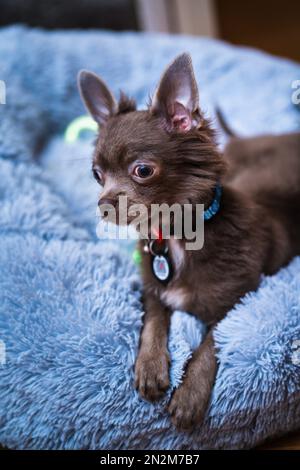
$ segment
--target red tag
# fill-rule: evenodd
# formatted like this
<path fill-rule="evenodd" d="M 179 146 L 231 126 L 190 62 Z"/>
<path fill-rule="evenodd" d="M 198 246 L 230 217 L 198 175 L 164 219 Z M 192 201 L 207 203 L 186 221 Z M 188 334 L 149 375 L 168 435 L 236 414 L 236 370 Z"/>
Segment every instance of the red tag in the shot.
<path fill-rule="evenodd" d="M 153 229 L 154 234 L 156 237 L 156 238 L 160 244 L 163 240 L 163 238 L 162 229 L 160 228 L 158 229 Z"/>

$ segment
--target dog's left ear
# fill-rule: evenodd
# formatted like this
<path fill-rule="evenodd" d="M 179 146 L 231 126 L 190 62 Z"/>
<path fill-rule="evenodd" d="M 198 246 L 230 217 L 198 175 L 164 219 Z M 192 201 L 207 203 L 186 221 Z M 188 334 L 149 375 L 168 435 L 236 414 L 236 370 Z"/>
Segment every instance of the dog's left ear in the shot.
<path fill-rule="evenodd" d="M 179 132 L 186 132 L 195 127 L 199 127 L 201 119 L 199 109 L 199 102 L 198 89 L 195 78 L 191 58 L 189 54 L 185 53 L 178 56 L 169 66 L 163 74 L 152 101 L 150 108 L 150 112 L 156 115 L 160 115 L 165 121 L 167 129 L 171 131 L 175 130 Z"/>

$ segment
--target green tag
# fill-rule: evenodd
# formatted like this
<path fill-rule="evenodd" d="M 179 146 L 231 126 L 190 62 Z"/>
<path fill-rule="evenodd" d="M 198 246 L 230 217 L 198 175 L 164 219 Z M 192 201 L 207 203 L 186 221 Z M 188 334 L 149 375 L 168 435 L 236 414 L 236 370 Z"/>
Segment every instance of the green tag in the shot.
<path fill-rule="evenodd" d="M 141 264 L 142 258 L 140 251 L 137 249 L 135 249 L 132 255 L 132 256 L 134 263 L 138 265 Z"/>

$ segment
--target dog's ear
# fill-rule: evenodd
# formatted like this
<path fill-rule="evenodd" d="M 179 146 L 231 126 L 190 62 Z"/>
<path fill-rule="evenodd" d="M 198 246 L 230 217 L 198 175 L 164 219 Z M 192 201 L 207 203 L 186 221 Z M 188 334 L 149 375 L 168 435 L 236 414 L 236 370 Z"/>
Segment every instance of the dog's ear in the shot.
<path fill-rule="evenodd" d="M 163 117 L 169 130 L 176 130 L 180 132 L 184 132 L 188 131 L 193 127 L 199 127 L 200 123 L 199 101 L 198 90 L 194 74 L 191 58 L 189 54 L 185 53 L 178 56 L 169 66 L 163 74 L 153 98 L 150 107 L 150 112 Z"/>
<path fill-rule="evenodd" d="M 78 75 L 78 85 L 81 97 L 88 111 L 97 123 L 101 126 L 106 124 L 107 120 L 117 112 L 117 103 L 113 95 L 100 77 L 90 71 L 81 70 Z"/>

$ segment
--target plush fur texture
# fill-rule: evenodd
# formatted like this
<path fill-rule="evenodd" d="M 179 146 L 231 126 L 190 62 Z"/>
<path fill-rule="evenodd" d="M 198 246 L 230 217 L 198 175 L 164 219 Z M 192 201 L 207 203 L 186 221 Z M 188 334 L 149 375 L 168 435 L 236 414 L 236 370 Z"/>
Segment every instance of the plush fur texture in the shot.
<path fill-rule="evenodd" d="M 208 96 L 215 86 L 226 115 L 230 114 L 234 128 L 245 134 L 255 134 L 259 131 L 284 131 L 297 129 L 299 116 L 289 101 L 289 91 L 286 87 L 299 73 L 299 67 L 288 62 L 202 39 L 155 37 L 102 33 L 47 33 L 15 28 L 1 31 L 0 55 L 10 99 L 1 109 L 0 182 L 1 209 L 0 214 L 0 322 L 1 340 L 6 344 L 6 363 L 0 368 L 0 443 L 17 448 L 157 448 L 165 449 L 244 448 L 253 446 L 266 438 L 298 428 L 300 423 L 299 393 L 300 379 L 297 350 L 292 347 L 300 337 L 299 276 L 299 258 L 274 276 L 263 279 L 258 292 L 249 294 L 221 323 L 214 335 L 218 346 L 219 369 L 206 421 L 191 434 L 176 432 L 164 408 L 170 395 L 155 405 L 144 403 L 133 389 L 133 369 L 142 319 L 139 275 L 120 245 L 95 240 L 95 208 L 97 200 L 97 188 L 90 174 L 90 145 L 84 142 L 68 146 L 58 134 L 42 153 L 38 153 L 41 143 L 60 130 L 82 110 L 73 79 L 80 68 L 92 68 L 118 87 L 120 82 L 141 104 L 146 102 L 148 89 L 156 83 L 160 68 L 181 50 L 190 50 L 195 58 L 196 76 L 202 77 L 203 107 L 214 106 Z M 202 338 L 204 328 L 194 318 L 178 312 L 172 318 L 169 346 L 172 363 L 170 392 L 180 383 L 185 363 Z M 158 50 L 155 64 L 143 54 L 146 48 Z M 269 79 L 273 85 L 265 91 L 269 96 L 261 94 L 261 81 Z M 253 90 L 253 102 L 247 101 L 250 85 Z M 24 65 L 20 73 L 16 77 L 16 63 Z M 40 67 L 46 57 L 51 67 Z M 99 62 L 93 63 L 99 46 Z M 241 99 L 247 110 L 237 107 Z M 131 51 L 124 58 L 120 51 Z M 224 94 L 231 86 L 232 94 Z"/>

